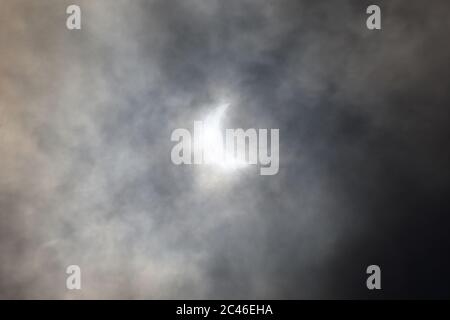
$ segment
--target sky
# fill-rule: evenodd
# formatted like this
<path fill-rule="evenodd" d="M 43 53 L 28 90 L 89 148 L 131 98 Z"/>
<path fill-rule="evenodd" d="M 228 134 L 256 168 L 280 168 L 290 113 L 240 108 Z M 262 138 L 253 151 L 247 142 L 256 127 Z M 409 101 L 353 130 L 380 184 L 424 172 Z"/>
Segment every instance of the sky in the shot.
<path fill-rule="evenodd" d="M 450 2 L 442 0 L 351 1 L 237 0 L 93 0 L 60 1 L 0 0 L 0 299 L 319 299 L 450 298 L 450 172 L 449 167 L 450 45 L 448 41 Z M 222 124 L 228 128 L 278 128 L 280 137 L 279 170 L 275 176 L 260 176 L 257 166 L 225 172 L 209 166 L 175 166 L 170 159 L 172 130 L 191 127 L 223 103 L 229 104 Z M 366 7 L 376 2 L 382 11 L 382 30 L 366 29 Z M 82 290 L 66 290 L 66 267 L 77 264 L 82 270 Z M 81 6 L 82 30 L 66 29 L 66 7 L 72 3 Z M 366 289 L 366 267 L 373 264 L 381 266 L 382 291 Z"/>

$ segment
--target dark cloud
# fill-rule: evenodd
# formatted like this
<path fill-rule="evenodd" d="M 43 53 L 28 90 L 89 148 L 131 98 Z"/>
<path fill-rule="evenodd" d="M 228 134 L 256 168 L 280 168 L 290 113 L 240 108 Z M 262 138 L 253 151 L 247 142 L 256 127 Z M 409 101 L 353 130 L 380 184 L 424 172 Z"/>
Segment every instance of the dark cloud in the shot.
<path fill-rule="evenodd" d="M 382 31 L 368 31 L 365 26 L 367 1 L 201 1 L 82 1 L 82 31 L 67 31 L 65 25 L 67 2 L 46 0 L 38 2 L 3 0 L 0 16 L 0 272 L 0 298 L 373 298 L 449 297 L 449 196 L 448 143 L 449 131 L 448 58 L 449 4 L 445 1 L 378 1 L 383 13 Z M 280 170 L 277 176 L 259 176 L 256 168 L 225 174 L 203 167 L 172 165 L 170 133 L 176 128 L 188 127 L 223 100 L 231 103 L 226 120 L 227 127 L 280 128 Z M 75 292 L 65 290 L 65 267 L 77 263 L 83 271 L 83 290 Z M 367 292 L 365 268 L 371 264 L 382 266 L 382 292 Z"/>

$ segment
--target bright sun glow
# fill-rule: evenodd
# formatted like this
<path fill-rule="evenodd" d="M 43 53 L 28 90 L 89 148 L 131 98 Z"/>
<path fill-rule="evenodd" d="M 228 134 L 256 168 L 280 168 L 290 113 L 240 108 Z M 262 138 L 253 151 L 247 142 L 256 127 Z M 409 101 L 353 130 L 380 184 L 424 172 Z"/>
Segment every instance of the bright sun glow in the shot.
<path fill-rule="evenodd" d="M 202 140 L 203 142 L 203 149 L 204 155 L 208 163 L 218 166 L 223 169 L 228 170 L 233 170 L 245 167 L 248 164 L 244 161 L 238 160 L 234 154 L 228 154 L 224 146 L 224 138 L 223 140 L 224 130 L 221 125 L 221 123 L 225 112 L 229 106 L 229 104 L 221 104 L 218 108 L 208 115 L 204 121 L 204 127 Z"/>

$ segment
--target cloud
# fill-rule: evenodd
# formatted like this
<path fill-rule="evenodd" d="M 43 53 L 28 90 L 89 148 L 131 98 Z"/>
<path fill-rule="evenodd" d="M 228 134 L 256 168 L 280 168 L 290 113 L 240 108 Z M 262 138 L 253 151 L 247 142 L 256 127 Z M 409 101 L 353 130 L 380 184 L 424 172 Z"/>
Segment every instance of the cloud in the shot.
<path fill-rule="evenodd" d="M 380 1 L 383 13 L 382 32 L 365 29 L 365 9 L 370 2 L 241 1 L 82 1 L 82 31 L 68 31 L 65 27 L 67 2 L 48 0 L 36 2 L 4 0 L 0 17 L 1 58 L 0 63 L 0 297 L 72 299 L 119 298 L 329 298 L 370 297 L 364 287 L 366 265 L 379 263 L 384 276 L 382 297 L 448 297 L 441 272 L 448 266 L 448 179 L 446 138 L 448 134 L 448 55 L 446 2 Z M 224 100 L 231 102 L 226 121 L 231 128 L 280 128 L 280 173 L 274 177 L 262 177 L 250 170 L 228 177 L 201 167 L 177 167 L 170 162 L 170 133 L 175 128 L 188 127 Z M 65 268 L 73 263 L 82 267 L 82 291 L 65 290 Z"/>

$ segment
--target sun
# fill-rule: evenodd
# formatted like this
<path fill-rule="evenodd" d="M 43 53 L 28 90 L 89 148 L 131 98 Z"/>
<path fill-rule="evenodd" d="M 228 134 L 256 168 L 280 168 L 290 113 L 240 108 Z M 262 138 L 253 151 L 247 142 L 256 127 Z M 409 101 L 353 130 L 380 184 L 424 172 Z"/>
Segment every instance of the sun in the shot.
<path fill-rule="evenodd" d="M 224 145 L 222 121 L 226 111 L 229 107 L 229 103 L 222 103 L 214 110 L 209 114 L 208 114 L 203 122 L 204 125 L 201 140 L 203 144 L 203 153 L 205 158 L 205 162 L 227 171 L 240 169 L 247 166 L 246 162 L 238 159 L 234 154 L 230 154 L 226 149 Z"/>

